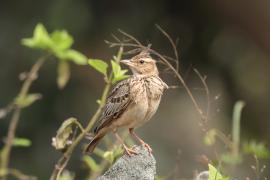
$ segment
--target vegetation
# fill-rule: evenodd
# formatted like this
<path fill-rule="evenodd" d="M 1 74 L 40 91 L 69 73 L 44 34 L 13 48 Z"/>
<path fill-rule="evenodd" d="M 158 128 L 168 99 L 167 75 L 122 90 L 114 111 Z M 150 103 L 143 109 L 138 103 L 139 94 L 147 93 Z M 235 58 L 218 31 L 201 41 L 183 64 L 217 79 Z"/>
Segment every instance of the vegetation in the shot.
<path fill-rule="evenodd" d="M 74 179 L 76 174 L 66 169 L 67 165 L 72 157 L 75 150 L 82 144 L 81 141 L 91 135 L 90 132 L 94 124 L 98 119 L 111 86 L 115 83 L 128 77 L 127 70 L 121 69 L 119 62 L 124 54 L 133 54 L 147 48 L 160 62 L 174 74 L 180 86 L 184 87 L 194 106 L 194 110 L 200 115 L 200 124 L 202 131 L 205 135 L 202 140 L 209 149 L 217 150 L 217 142 L 222 142 L 224 148 L 218 152 L 215 159 L 207 160 L 207 164 L 210 176 L 210 180 L 225 180 L 237 178 L 230 171 L 228 167 L 235 167 L 244 163 L 244 158 L 251 155 L 255 160 L 255 165 L 250 166 L 254 171 L 256 179 L 262 179 L 265 166 L 260 165 L 259 161 L 270 157 L 270 152 L 266 147 L 264 143 L 251 140 L 245 142 L 241 140 L 241 113 L 245 104 L 242 100 L 236 102 L 233 110 L 231 136 L 214 127 L 209 127 L 208 123 L 209 119 L 210 97 L 210 91 L 207 85 L 206 76 L 201 75 L 198 70 L 194 69 L 194 71 L 202 83 L 206 96 L 206 102 L 204 106 L 200 106 L 181 74 L 179 72 L 179 57 L 175 43 L 172 39 L 161 27 L 157 26 L 159 30 L 169 41 L 172 47 L 174 54 L 174 58 L 165 56 L 152 49 L 149 45 L 144 45 L 131 35 L 121 31 L 119 32 L 126 38 L 122 40 L 114 36 L 115 42 L 106 41 L 110 47 L 118 47 L 118 52 L 109 63 L 100 59 L 90 59 L 85 55 L 76 50 L 72 49 L 73 38 L 66 30 L 57 30 L 49 34 L 46 29 L 42 24 L 38 24 L 34 30 L 33 37 L 22 39 L 22 44 L 27 47 L 39 50 L 42 55 L 37 60 L 29 71 L 23 78 L 23 84 L 18 94 L 10 104 L 5 109 L 1 111 L 1 118 L 5 118 L 9 114 L 11 114 L 8 133 L 6 138 L 4 147 L 1 149 L 0 164 L 0 178 L 6 180 L 9 174 L 20 179 L 36 179 L 36 176 L 29 176 L 10 166 L 10 161 L 11 151 L 13 147 L 22 147 L 31 148 L 31 141 L 25 137 L 16 137 L 16 132 L 22 111 L 41 99 L 42 95 L 38 93 L 33 93 L 31 88 L 33 83 L 38 80 L 38 75 L 40 70 L 50 58 L 58 61 L 57 70 L 58 74 L 56 78 L 57 84 L 60 89 L 64 88 L 70 79 L 70 62 L 80 66 L 90 66 L 89 70 L 94 70 L 104 77 L 104 88 L 100 98 L 96 101 L 98 106 L 96 111 L 88 121 L 86 125 L 81 124 L 80 120 L 74 117 L 67 118 L 58 129 L 55 136 L 52 139 L 52 145 L 57 151 L 61 151 L 62 155 L 56 163 L 51 175 L 51 179 L 69 180 Z M 107 137 L 104 149 L 96 148 L 94 153 L 99 159 L 87 155 L 83 155 L 82 161 L 89 170 L 88 179 L 95 179 L 123 153 L 121 146 Z M 171 179 L 170 175 L 162 175 L 158 178 Z M 128 140 L 132 144 L 131 139 Z"/>

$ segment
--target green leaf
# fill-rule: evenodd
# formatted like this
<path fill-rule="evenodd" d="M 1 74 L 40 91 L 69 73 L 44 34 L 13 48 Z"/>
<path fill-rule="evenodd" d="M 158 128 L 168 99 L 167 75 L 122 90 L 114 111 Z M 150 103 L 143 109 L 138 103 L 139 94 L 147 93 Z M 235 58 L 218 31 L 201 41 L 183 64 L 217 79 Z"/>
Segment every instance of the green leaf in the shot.
<path fill-rule="evenodd" d="M 114 147 L 111 151 L 107 151 L 103 153 L 102 157 L 112 164 L 113 164 L 113 163 L 117 158 L 123 154 L 123 150 L 121 146 L 118 146 Z"/>
<path fill-rule="evenodd" d="M 25 38 L 21 40 L 22 45 L 32 48 L 37 48 L 36 45 L 36 41 L 34 39 L 30 38 Z"/>
<path fill-rule="evenodd" d="M 40 24 L 37 24 L 34 31 L 33 36 L 32 38 L 28 38 L 22 39 L 22 44 L 26 46 L 31 48 L 42 49 L 47 49 L 52 46 L 52 42 L 53 43 L 46 29 L 43 25 L 44 24 L 38 23 Z"/>
<path fill-rule="evenodd" d="M 120 76 L 116 76 L 114 77 L 112 82 L 113 84 L 117 82 L 125 79 L 129 77 L 129 75 L 118 75 Z M 126 72 L 127 72 L 127 71 L 126 70 Z"/>
<path fill-rule="evenodd" d="M 16 139 L 15 137 L 12 143 L 13 146 L 22 147 L 27 147 L 31 146 L 32 142 L 31 144 L 31 140 L 24 138 L 20 138 L 16 137 Z"/>
<path fill-rule="evenodd" d="M 39 49 L 46 50 L 52 53 L 59 59 L 62 60 L 69 60 L 79 65 L 86 65 L 87 63 L 87 57 L 81 53 L 73 49 L 71 49 L 71 47 L 74 41 L 73 38 L 67 31 L 63 30 L 57 30 L 50 34 L 48 33 L 46 29 L 43 25 L 39 23 L 35 28 L 33 35 L 33 37 L 29 38 L 22 39 L 22 44 L 28 47 L 33 48 Z"/>
<path fill-rule="evenodd" d="M 243 148 L 244 153 L 248 154 L 252 154 L 257 156 L 258 158 L 262 158 L 267 159 L 265 158 L 270 158 L 270 153 L 269 148 L 268 150 L 263 142 L 257 142 L 253 140 L 253 141 L 248 142 L 244 143 Z"/>
<path fill-rule="evenodd" d="M 76 118 L 70 118 L 66 120 L 65 120 L 57 131 L 57 132 L 56 136 L 52 138 L 52 146 L 54 146 L 57 150 L 61 150 L 66 148 L 66 147 L 70 145 L 69 142 L 70 135 L 73 133 L 73 126 L 78 124 L 79 123 Z"/>
<path fill-rule="evenodd" d="M 99 98 L 96 102 L 98 102 L 96 103 L 100 105 L 101 104 L 101 100 Z"/>
<path fill-rule="evenodd" d="M 64 170 L 60 177 L 60 180 L 74 180 L 75 178 L 75 174 L 70 172 L 66 170 Z"/>
<path fill-rule="evenodd" d="M 114 61 L 112 59 L 111 63 L 113 72 L 113 78 L 112 83 L 114 83 L 121 80 L 128 78 L 129 76 L 125 74 L 129 71 L 127 70 L 122 70 L 120 65 Z"/>
<path fill-rule="evenodd" d="M 122 155 L 124 150 L 123 150 L 122 146 L 119 145 L 119 146 L 114 147 L 113 150 L 114 161 L 119 157 Z"/>
<path fill-rule="evenodd" d="M 96 59 L 89 59 L 88 62 L 88 64 L 99 72 L 103 74 L 105 76 L 107 76 L 107 72 L 108 64 L 102 60 Z"/>
<path fill-rule="evenodd" d="M 38 40 L 47 40 L 49 37 L 49 35 L 46 29 L 43 24 L 40 23 L 39 22 L 35 28 L 34 33 L 34 38 Z"/>
<path fill-rule="evenodd" d="M 229 178 L 227 177 L 223 177 L 213 165 L 209 164 L 208 163 L 209 173 L 209 180 L 229 180 Z"/>
<path fill-rule="evenodd" d="M 63 89 L 66 85 L 70 78 L 70 68 L 68 62 L 64 61 L 60 61 L 58 65 L 57 71 L 58 73 L 57 80 L 57 84 L 59 88 L 59 89 Z"/>
<path fill-rule="evenodd" d="M 107 151 L 103 154 L 103 158 L 110 162 L 112 164 L 114 160 L 114 156 L 112 151 Z"/>
<path fill-rule="evenodd" d="M 115 61 L 111 60 L 112 70 L 113 70 L 113 74 L 115 77 L 119 76 L 119 75 L 121 71 L 121 66 L 117 63 Z"/>
<path fill-rule="evenodd" d="M 95 161 L 92 157 L 88 156 L 85 156 L 84 155 L 83 160 L 88 167 L 90 169 L 94 172 L 100 171 L 102 169 L 100 167 Z"/>
<path fill-rule="evenodd" d="M 59 31 L 61 30 L 57 30 L 55 31 L 51 34 L 51 38 L 53 43 L 52 49 L 57 51 L 58 50 L 65 50 L 70 48 L 73 43 L 74 42 L 72 37 L 69 35 L 67 31 L 63 30 Z"/>
<path fill-rule="evenodd" d="M 78 65 L 83 65 L 87 64 L 87 57 L 81 53 L 75 50 L 71 49 L 68 50 L 60 53 L 62 55 L 57 57 L 61 58 L 59 59 L 65 60 L 69 60 L 73 62 Z"/>
<path fill-rule="evenodd" d="M 214 129 L 210 129 L 212 130 L 209 130 L 206 134 L 204 138 L 204 144 L 208 146 L 210 146 L 214 144 L 216 140 L 216 130 Z"/>
<path fill-rule="evenodd" d="M 221 155 L 221 159 L 224 163 L 234 165 L 240 164 L 242 161 L 242 156 L 239 154 L 235 154 L 228 152 L 230 153 L 225 153 Z"/>
<path fill-rule="evenodd" d="M 36 101 L 40 99 L 41 99 L 42 96 L 40 95 L 42 94 L 34 93 L 33 94 L 29 94 L 25 96 L 20 96 L 15 99 L 15 104 L 21 107 L 22 108 L 24 108 L 30 106 L 32 104 Z"/>

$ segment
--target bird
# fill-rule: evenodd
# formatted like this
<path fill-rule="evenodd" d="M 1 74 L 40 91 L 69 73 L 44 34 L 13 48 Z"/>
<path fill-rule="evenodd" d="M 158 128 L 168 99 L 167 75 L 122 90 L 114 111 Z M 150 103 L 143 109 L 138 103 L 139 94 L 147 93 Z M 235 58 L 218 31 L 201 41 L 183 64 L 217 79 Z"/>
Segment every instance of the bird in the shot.
<path fill-rule="evenodd" d="M 130 135 L 142 145 L 148 149 L 150 154 L 152 151 L 151 147 L 140 138 L 134 131 L 134 129 L 139 127 L 149 121 L 156 112 L 160 103 L 164 90 L 168 89 L 168 85 L 159 77 L 159 72 L 156 63 L 157 61 L 152 58 L 147 50 L 142 50 L 141 52 L 130 59 L 121 60 L 120 62 L 129 67 L 133 74 L 126 79 L 121 81 L 114 86 L 108 96 L 104 105 L 101 116 L 94 131 L 94 136 L 85 149 L 85 153 L 91 154 L 102 138 L 109 132 L 113 132 L 118 141 L 120 141 L 126 153 L 129 155 L 138 154 L 132 148 L 128 148 L 124 141 L 116 131 L 120 128 L 128 128 Z"/>

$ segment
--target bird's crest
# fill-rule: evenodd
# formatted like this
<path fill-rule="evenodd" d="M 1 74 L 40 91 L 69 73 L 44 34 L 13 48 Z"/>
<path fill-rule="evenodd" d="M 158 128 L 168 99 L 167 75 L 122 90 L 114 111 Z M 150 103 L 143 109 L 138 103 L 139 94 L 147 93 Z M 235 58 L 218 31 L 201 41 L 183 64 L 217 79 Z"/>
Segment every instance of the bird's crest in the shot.
<path fill-rule="evenodd" d="M 139 54 L 134 57 L 134 59 L 148 58 L 151 58 L 150 53 L 148 48 L 146 48 L 142 50 Z"/>

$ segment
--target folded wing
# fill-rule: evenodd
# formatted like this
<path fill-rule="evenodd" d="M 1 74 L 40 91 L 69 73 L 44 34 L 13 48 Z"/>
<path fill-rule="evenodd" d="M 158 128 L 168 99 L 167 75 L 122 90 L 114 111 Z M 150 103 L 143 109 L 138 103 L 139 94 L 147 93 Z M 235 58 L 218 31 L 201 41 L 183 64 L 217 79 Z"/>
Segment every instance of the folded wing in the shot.
<path fill-rule="evenodd" d="M 122 81 L 115 86 L 110 93 L 107 99 L 105 106 L 104 106 L 102 115 L 94 131 L 95 134 L 97 134 L 102 128 L 107 126 L 112 123 L 115 119 L 119 118 L 131 102 L 130 93 L 130 82 L 129 84 L 130 79 L 128 79 L 123 81 Z"/>

